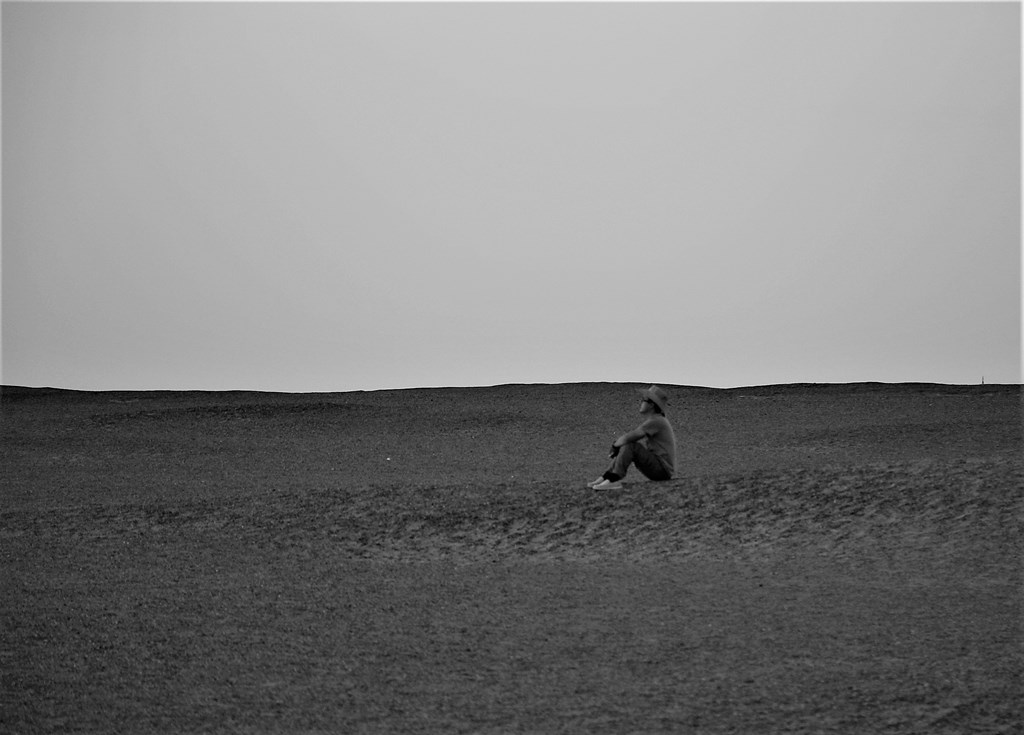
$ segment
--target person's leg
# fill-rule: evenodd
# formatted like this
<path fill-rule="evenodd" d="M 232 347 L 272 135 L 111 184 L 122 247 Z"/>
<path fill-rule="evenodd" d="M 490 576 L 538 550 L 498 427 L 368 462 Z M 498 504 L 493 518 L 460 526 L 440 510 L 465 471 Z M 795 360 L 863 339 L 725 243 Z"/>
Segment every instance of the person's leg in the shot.
<path fill-rule="evenodd" d="M 603 477 L 614 482 L 623 478 L 627 473 L 630 466 L 633 462 L 636 443 L 630 442 L 621 447 L 604 474 Z"/>
<path fill-rule="evenodd" d="M 621 479 L 626 476 L 630 465 L 635 465 L 640 472 L 650 479 L 656 481 L 669 480 L 670 476 L 659 458 L 645 446 L 637 442 L 630 442 L 620 448 L 619 452 L 613 460 L 609 468 L 604 474 L 605 478 L 614 481 Z"/>
<path fill-rule="evenodd" d="M 644 445 L 638 444 L 634 451 L 633 462 L 637 469 L 649 479 L 653 481 L 665 481 L 671 479 L 671 475 L 668 471 L 659 457 Z"/>

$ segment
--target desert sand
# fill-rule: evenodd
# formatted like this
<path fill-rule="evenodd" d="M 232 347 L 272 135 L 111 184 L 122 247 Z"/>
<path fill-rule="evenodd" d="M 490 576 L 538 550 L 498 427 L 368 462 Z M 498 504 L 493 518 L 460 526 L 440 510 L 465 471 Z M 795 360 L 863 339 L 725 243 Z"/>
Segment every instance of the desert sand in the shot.
<path fill-rule="evenodd" d="M 2 393 L 0 732 L 489 733 L 1021 733 L 1021 573 L 1022 451 L 1020 387 L 908 384 L 794 385 L 722 390 L 668 385 L 679 444 L 679 473 L 671 482 L 653 483 L 632 472 L 623 491 L 596 494 L 583 486 L 602 472 L 609 442 L 639 422 L 635 385 L 603 383 L 309 394 L 168 392 L 90 393 L 7 387 Z"/>

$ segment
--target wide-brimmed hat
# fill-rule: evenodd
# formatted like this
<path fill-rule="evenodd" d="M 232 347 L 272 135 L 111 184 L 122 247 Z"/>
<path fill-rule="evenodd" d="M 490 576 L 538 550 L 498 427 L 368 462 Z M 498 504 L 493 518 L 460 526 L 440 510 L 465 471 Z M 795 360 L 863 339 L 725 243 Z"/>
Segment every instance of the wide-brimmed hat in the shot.
<path fill-rule="evenodd" d="M 669 401 L 667 393 L 657 385 L 652 385 L 646 389 L 641 389 L 638 391 L 642 397 L 651 401 L 660 408 L 664 414 Z"/>

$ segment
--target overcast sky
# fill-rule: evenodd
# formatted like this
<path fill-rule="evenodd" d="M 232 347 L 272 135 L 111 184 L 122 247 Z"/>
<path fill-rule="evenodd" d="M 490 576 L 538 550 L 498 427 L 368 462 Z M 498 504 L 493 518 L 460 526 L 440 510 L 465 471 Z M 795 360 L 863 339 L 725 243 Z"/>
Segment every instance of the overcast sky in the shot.
<path fill-rule="evenodd" d="M 1019 382 L 1021 378 L 1020 3 L 568 3 L 312 3 L 4 3 L 2 7 L 3 140 L 2 381 L 7 384 L 93 389 L 245 389 L 306 391 L 590 381 L 659 382 L 723 387 L 792 382 Z"/>

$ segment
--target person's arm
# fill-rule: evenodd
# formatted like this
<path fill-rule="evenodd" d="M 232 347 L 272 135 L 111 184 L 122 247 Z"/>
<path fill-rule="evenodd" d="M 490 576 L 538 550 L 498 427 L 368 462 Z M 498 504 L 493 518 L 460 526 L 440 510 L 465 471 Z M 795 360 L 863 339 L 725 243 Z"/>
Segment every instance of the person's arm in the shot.
<path fill-rule="evenodd" d="M 620 436 L 613 444 L 613 447 L 620 448 L 626 444 L 632 442 L 637 441 L 647 436 L 647 432 L 644 430 L 644 426 L 643 425 Z"/>

